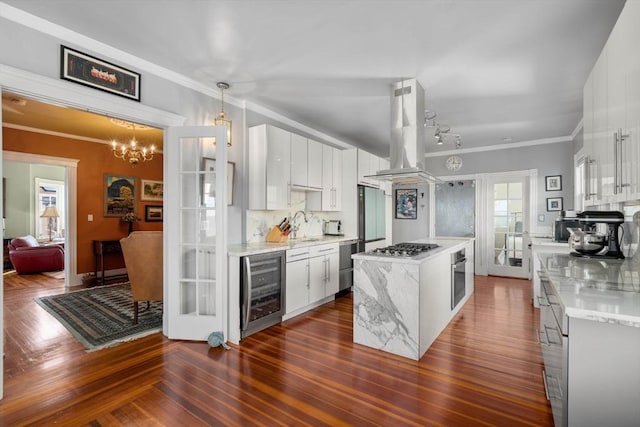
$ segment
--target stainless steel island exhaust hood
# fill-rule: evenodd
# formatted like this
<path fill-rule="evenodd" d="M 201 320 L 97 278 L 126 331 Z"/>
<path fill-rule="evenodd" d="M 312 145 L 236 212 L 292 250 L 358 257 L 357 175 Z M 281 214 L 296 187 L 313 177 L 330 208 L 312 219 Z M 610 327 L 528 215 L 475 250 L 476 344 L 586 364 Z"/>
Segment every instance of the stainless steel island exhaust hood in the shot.
<path fill-rule="evenodd" d="M 424 169 L 424 154 L 425 150 L 423 117 L 424 113 L 424 91 L 416 79 L 410 79 L 396 83 L 392 86 L 391 101 L 391 135 L 390 158 L 390 169 L 377 171 L 375 175 L 366 176 L 369 178 L 403 184 L 426 182 L 439 182 L 439 180 Z"/>

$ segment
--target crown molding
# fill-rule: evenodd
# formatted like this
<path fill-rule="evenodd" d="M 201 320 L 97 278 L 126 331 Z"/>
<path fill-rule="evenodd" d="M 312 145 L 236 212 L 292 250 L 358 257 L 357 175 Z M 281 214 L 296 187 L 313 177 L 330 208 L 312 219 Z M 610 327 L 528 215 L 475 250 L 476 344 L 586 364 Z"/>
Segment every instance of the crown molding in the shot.
<path fill-rule="evenodd" d="M 440 157 L 455 154 L 466 154 L 471 153 L 502 150 L 527 147 L 550 144 L 572 142 L 573 140 L 573 136 L 561 136 L 563 137 L 546 138 L 542 139 L 495 145 L 469 148 L 463 148 L 451 150 L 425 153 L 425 158 Z"/>

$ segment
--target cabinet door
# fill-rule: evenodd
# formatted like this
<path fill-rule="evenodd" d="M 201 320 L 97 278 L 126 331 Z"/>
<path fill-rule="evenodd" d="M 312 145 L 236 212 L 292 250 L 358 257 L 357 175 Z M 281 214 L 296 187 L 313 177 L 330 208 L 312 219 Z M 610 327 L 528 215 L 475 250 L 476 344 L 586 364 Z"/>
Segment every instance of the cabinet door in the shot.
<path fill-rule="evenodd" d="M 268 125 L 267 130 L 266 187 L 266 210 L 288 209 L 290 206 L 290 155 L 291 133 Z"/>
<path fill-rule="evenodd" d="M 607 121 L 607 73 L 606 50 L 603 50 L 593 69 L 593 138 L 594 156 L 596 163 L 594 172 L 596 173 L 596 185 L 594 189 L 596 194 L 595 204 L 605 203 L 607 199 L 613 195 L 613 160 L 612 152 L 613 150 L 612 135 L 610 139 L 608 134 Z"/>
<path fill-rule="evenodd" d="M 640 55 L 630 53 L 636 50 L 635 45 L 640 38 L 640 26 L 636 24 L 640 19 L 640 4 L 636 2 L 627 2 L 616 26 L 622 25 L 622 32 L 626 50 L 625 61 L 626 98 L 625 125 L 625 132 L 628 136 L 623 142 L 623 167 L 626 182 L 630 184 L 627 188 L 627 200 L 640 200 L 640 169 L 637 165 L 640 161 L 640 141 L 639 137 L 640 127 Z"/>
<path fill-rule="evenodd" d="M 322 166 L 322 211 L 328 211 L 333 210 L 333 148 L 329 146 L 323 145 Z"/>
<path fill-rule="evenodd" d="M 333 201 L 333 210 L 338 211 L 342 210 L 342 151 L 333 147 L 332 152 L 333 153 L 332 157 L 333 161 L 332 172 Z"/>
<path fill-rule="evenodd" d="M 336 294 L 339 290 L 339 253 L 337 252 L 326 256 L 326 261 L 327 275 L 325 287 L 325 296 L 330 296 Z"/>
<path fill-rule="evenodd" d="M 291 156 L 291 186 L 298 186 L 307 187 L 308 185 L 307 163 L 308 159 L 308 139 L 293 133 L 291 135 L 291 146 L 290 150 Z"/>
<path fill-rule="evenodd" d="M 384 191 L 378 190 L 376 193 L 376 238 L 385 238 L 386 231 L 385 216 L 386 197 Z"/>
<path fill-rule="evenodd" d="M 582 178 L 581 186 L 576 186 L 576 190 L 581 188 L 582 192 L 581 196 L 585 207 L 593 205 L 595 200 L 595 190 L 597 186 L 596 180 L 597 176 L 595 172 L 595 159 L 593 137 L 593 71 L 585 83 L 583 94 L 583 144 L 584 158 L 583 163 L 580 169 Z M 574 207 L 578 210 L 581 210 L 578 204 Z"/>
<path fill-rule="evenodd" d="M 372 155 L 369 153 L 358 148 L 357 152 L 357 156 L 358 184 L 369 184 L 369 180 L 363 177 L 370 174 L 370 159 Z"/>
<path fill-rule="evenodd" d="M 325 297 L 325 283 L 327 275 L 326 264 L 326 260 L 325 256 L 317 256 L 309 259 L 309 304 L 313 303 Z"/>
<path fill-rule="evenodd" d="M 285 307 L 286 313 L 292 312 L 309 304 L 309 259 L 299 260 L 300 261 L 288 262 L 286 265 L 286 293 L 285 297 L 286 301 Z"/>
<path fill-rule="evenodd" d="M 307 152 L 308 150 L 307 163 L 308 186 L 315 188 L 323 188 L 323 184 L 322 180 L 323 174 L 323 152 L 324 146 L 319 142 L 309 139 L 307 143 Z"/>

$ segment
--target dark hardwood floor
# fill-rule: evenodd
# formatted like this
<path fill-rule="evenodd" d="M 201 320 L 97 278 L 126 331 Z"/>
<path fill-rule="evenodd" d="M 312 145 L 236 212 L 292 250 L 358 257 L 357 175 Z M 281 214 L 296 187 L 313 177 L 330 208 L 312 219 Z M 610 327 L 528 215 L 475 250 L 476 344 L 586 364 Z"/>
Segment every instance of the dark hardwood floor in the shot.
<path fill-rule="evenodd" d="M 387 354 L 352 343 L 352 299 L 349 295 L 250 337 L 228 352 L 220 348 L 210 349 L 206 343 L 170 341 L 157 334 L 111 348 L 89 353 L 53 318 L 33 302 L 33 297 L 63 292 L 61 282 L 41 275 L 4 277 L 4 323 L 5 329 L 4 400 L 0 401 L 0 426 L 45 425 L 129 426 L 134 425 L 272 425 L 295 426 L 309 425 L 456 426 L 552 426 L 553 421 L 541 378 L 542 359 L 536 337 L 538 313 L 531 307 L 530 281 L 476 276 L 476 293 L 419 362 Z"/>

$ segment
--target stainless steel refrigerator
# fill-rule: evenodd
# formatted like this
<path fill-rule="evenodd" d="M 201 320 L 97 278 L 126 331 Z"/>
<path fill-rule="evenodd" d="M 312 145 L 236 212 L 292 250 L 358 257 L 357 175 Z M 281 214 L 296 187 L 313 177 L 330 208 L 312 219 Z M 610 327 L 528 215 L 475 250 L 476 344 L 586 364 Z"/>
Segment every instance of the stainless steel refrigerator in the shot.
<path fill-rule="evenodd" d="M 358 185 L 358 227 L 359 251 L 364 251 L 364 245 L 367 243 L 385 239 L 385 194 L 383 190 L 371 187 Z"/>

